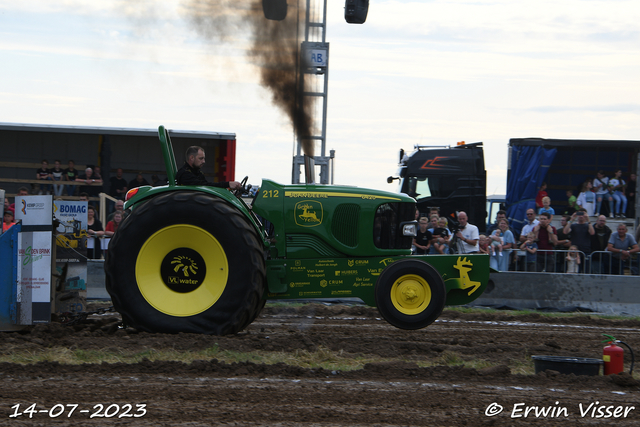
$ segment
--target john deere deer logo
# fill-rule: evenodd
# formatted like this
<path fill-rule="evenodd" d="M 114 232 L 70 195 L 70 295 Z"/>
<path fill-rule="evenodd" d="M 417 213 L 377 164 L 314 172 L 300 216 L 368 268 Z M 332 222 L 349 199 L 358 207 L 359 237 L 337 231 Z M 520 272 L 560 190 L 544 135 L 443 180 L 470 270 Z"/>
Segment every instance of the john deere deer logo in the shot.
<path fill-rule="evenodd" d="M 474 292 L 481 286 L 481 282 L 471 280 L 468 273 L 472 270 L 473 264 L 470 260 L 465 257 L 458 257 L 456 264 L 455 263 L 454 268 L 458 270 L 460 274 L 460 278 L 453 278 L 445 280 L 446 283 L 449 284 L 452 289 L 460 289 L 465 290 L 471 288 L 467 295 L 471 295 Z"/>
<path fill-rule="evenodd" d="M 307 227 L 313 227 L 321 224 L 323 217 L 322 203 L 312 200 L 305 200 L 297 203 L 295 207 L 295 220 L 297 225 Z"/>

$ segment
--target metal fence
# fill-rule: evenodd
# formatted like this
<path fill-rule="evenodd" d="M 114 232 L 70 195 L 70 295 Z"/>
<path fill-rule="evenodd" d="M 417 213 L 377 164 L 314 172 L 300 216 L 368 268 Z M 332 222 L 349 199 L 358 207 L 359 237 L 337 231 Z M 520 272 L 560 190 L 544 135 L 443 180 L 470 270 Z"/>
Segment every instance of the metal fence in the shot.
<path fill-rule="evenodd" d="M 520 250 L 513 250 L 509 271 L 530 272 L 565 273 L 573 273 L 619 275 L 638 275 L 640 270 L 640 257 L 636 254 L 632 254 L 627 260 L 621 259 L 620 254 L 607 251 L 596 251 L 588 255 L 581 251 L 557 250 L 542 250 L 538 249 L 534 256 L 527 257 L 525 252 Z M 577 253 L 580 261 L 572 261 L 567 257 L 571 253 Z"/>

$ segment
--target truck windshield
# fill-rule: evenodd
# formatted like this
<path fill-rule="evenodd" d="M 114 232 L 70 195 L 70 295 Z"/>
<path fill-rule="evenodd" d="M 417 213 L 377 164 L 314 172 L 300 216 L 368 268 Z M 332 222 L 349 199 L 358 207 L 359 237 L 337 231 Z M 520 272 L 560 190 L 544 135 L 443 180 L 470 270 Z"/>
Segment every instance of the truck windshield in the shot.
<path fill-rule="evenodd" d="M 403 192 L 417 199 L 421 199 L 431 197 L 446 199 L 450 198 L 457 189 L 468 186 L 468 180 L 451 176 L 418 177 L 412 176 L 406 179 L 406 184 Z"/>
<path fill-rule="evenodd" d="M 420 198 L 431 197 L 432 195 L 430 186 L 430 182 L 428 177 L 417 177 L 413 176 L 405 179 L 404 191 L 403 192 L 408 195 L 415 198 Z"/>

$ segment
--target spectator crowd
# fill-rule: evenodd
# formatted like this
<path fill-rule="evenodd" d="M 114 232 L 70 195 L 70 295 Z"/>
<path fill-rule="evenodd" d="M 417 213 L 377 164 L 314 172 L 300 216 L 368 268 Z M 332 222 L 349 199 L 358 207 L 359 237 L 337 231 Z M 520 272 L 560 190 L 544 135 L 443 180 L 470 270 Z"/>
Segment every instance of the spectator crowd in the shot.
<path fill-rule="evenodd" d="M 552 224 L 556 211 L 551 205 L 546 183 L 541 183 L 535 202 L 537 207 L 526 210 L 525 218 L 517 220 L 524 225 L 518 234 L 511 226 L 505 210 L 498 211 L 495 223 L 487 227 L 486 234 L 479 234 L 476 226 L 468 223 L 466 212 L 457 212 L 457 223 L 449 223 L 445 217 L 440 217 L 437 209 L 433 208 L 428 214 L 415 211 L 420 228 L 414 243 L 414 254 L 471 253 L 488 254 L 491 258 L 490 267 L 500 271 L 516 271 L 609 274 L 628 274 L 638 275 L 640 262 L 638 241 L 640 232 L 640 226 L 635 234 L 630 233 L 625 223 L 626 217 L 635 218 L 636 174 L 630 174 L 627 182 L 622 176 L 622 170 L 618 169 L 609 179 L 603 171 L 598 171 L 595 177 L 584 182 L 577 198 L 572 191 L 566 191 L 567 203 L 561 209 L 560 228 Z M 617 223 L 613 230 L 607 226 L 607 219 L 615 219 Z"/>

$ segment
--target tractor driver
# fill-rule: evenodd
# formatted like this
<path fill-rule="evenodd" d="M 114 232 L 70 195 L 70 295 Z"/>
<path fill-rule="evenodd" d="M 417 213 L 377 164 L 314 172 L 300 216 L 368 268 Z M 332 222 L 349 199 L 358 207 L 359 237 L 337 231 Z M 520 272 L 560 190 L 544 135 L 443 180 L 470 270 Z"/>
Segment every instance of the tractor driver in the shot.
<path fill-rule="evenodd" d="M 201 170 L 201 168 L 205 163 L 205 153 L 202 147 L 196 146 L 192 146 L 187 149 L 185 156 L 186 162 L 178 171 L 176 175 L 176 183 L 179 185 L 194 185 L 211 186 L 225 188 L 229 188 L 232 190 L 240 189 L 241 185 L 236 181 L 212 183 L 214 182 L 208 182 Z"/>

